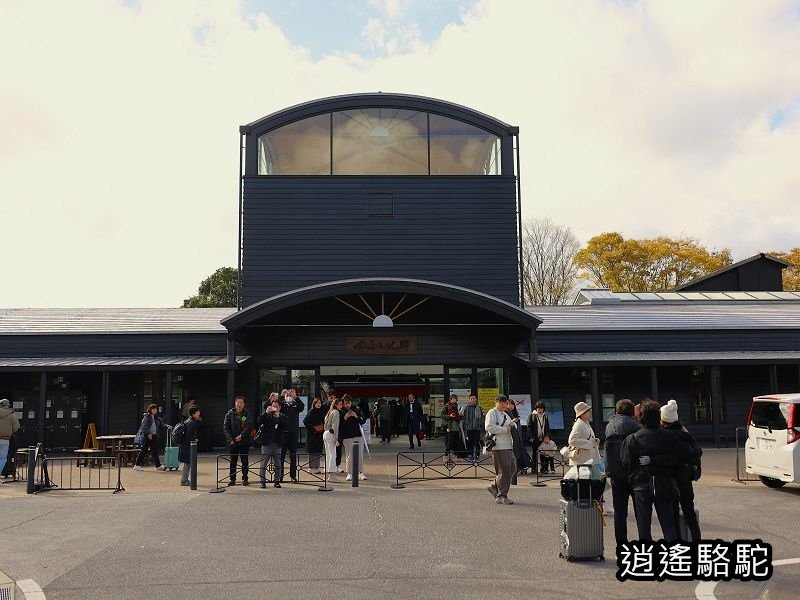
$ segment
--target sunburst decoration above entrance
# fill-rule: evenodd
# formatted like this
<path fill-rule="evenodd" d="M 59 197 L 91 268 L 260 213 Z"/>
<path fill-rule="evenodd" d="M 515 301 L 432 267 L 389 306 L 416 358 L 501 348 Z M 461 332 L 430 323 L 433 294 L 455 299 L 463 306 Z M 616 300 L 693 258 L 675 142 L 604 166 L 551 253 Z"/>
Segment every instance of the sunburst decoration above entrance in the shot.
<path fill-rule="evenodd" d="M 385 293 L 380 293 L 380 313 L 376 312 L 362 294 L 357 294 L 367 312 L 338 296 L 335 299 L 368 320 L 372 322 L 372 326 L 376 328 L 386 328 L 393 327 L 396 320 L 409 313 L 429 300 L 430 296 L 426 296 L 421 299 L 409 307 L 402 307 L 408 295 L 404 293 L 390 312 L 386 315 L 385 298 Z"/>

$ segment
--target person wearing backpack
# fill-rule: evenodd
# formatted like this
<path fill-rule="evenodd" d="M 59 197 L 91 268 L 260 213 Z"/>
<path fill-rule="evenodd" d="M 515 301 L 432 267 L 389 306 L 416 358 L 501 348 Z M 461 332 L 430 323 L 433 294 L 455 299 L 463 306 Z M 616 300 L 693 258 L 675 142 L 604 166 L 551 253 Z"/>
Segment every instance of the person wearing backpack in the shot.
<path fill-rule="evenodd" d="M 629 482 L 627 470 L 622 467 L 620 456 L 620 450 L 624 439 L 641 428 L 640 424 L 634 417 L 634 403 L 628 399 L 620 399 L 615 406 L 615 413 L 609 421 L 606 428 L 605 451 L 606 472 L 611 481 L 614 521 L 615 537 L 617 545 L 627 542 L 627 520 L 629 503 L 633 495 L 633 491 Z"/>
<path fill-rule="evenodd" d="M 191 460 L 190 446 L 191 442 L 197 440 L 198 425 L 201 420 L 201 414 L 200 409 L 196 406 L 191 406 L 186 413 L 190 416 L 173 428 L 173 443 L 178 445 L 179 460 L 182 464 L 182 469 L 180 486 L 190 486 L 190 464 Z"/>
<path fill-rule="evenodd" d="M 664 429 L 674 431 L 680 439 L 688 445 L 691 451 L 690 455 L 679 461 L 676 470 L 676 480 L 678 487 L 678 498 L 674 504 L 674 513 L 675 523 L 679 523 L 679 508 L 683 512 L 687 528 L 691 536 L 691 541 L 695 542 L 701 539 L 701 534 L 694 506 L 694 496 L 692 482 L 699 478 L 702 450 L 693 437 L 678 420 L 678 409 L 676 400 L 672 399 L 660 409 L 661 425 Z M 681 535 L 679 528 L 677 534 Z"/>

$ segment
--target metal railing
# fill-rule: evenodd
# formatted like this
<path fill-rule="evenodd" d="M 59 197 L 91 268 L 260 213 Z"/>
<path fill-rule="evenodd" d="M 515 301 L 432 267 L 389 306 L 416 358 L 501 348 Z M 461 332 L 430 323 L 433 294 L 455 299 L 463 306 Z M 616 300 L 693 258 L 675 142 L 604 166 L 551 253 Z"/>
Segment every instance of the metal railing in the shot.
<path fill-rule="evenodd" d="M 542 487 L 546 486 L 546 482 L 560 480 L 564 478 L 565 470 L 568 465 L 568 461 L 557 451 L 551 451 L 537 452 L 536 457 L 538 460 L 538 465 L 535 465 L 536 473 L 536 481 L 530 484 L 535 487 Z M 543 473 L 541 460 L 543 456 L 547 459 L 552 459 L 551 468 L 547 473 Z"/>
<path fill-rule="evenodd" d="M 745 483 L 753 481 L 759 481 L 758 476 L 746 472 L 745 448 L 742 443 L 742 431 L 744 435 L 743 436 L 744 444 L 747 444 L 748 432 L 748 428 L 744 427 L 738 427 L 735 431 L 736 453 L 736 475 L 734 479 L 735 482 Z"/>
<path fill-rule="evenodd" d="M 42 447 L 38 446 L 29 448 L 27 463 L 27 493 L 32 494 L 55 490 L 68 491 L 89 490 L 98 491 L 109 490 L 115 494 L 124 490 L 121 480 L 121 463 L 119 455 L 104 455 L 48 457 Z"/>
<path fill-rule="evenodd" d="M 403 489 L 408 484 L 426 481 L 446 479 L 480 479 L 493 480 L 496 476 L 492 457 L 488 455 L 482 455 L 478 461 L 468 461 L 456 458 L 453 453 L 419 451 L 421 452 L 402 452 L 396 454 L 396 483 L 390 487 L 394 489 Z"/>
<path fill-rule="evenodd" d="M 215 493 L 224 492 L 226 488 L 241 484 L 245 479 L 242 475 L 247 474 L 248 485 L 258 488 L 262 482 L 261 477 L 261 465 L 265 465 L 264 483 L 270 485 L 276 482 L 277 465 L 273 459 L 272 455 L 255 454 L 249 458 L 247 468 L 243 470 L 241 463 L 241 455 L 233 454 L 222 454 L 216 456 L 216 486 L 208 491 Z M 297 453 L 297 463 L 296 480 L 290 479 L 288 461 L 284 461 L 283 470 L 284 477 L 280 483 L 294 485 L 317 486 L 320 491 L 329 491 L 333 489 L 328 486 L 328 474 L 325 468 L 325 455 L 316 453 Z M 320 473 L 311 473 L 310 461 L 315 457 L 319 457 Z M 230 468 L 233 463 L 233 458 L 237 459 L 236 468 L 232 475 Z M 236 479 L 242 477 L 241 481 L 237 484 Z"/>

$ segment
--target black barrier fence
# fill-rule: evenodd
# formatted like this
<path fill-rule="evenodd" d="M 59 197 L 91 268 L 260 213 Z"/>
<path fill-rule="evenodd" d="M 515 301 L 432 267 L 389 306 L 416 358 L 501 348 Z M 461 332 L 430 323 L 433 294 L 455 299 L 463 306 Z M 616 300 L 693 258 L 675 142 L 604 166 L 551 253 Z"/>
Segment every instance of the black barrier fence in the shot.
<path fill-rule="evenodd" d="M 396 454 L 396 482 L 391 489 L 403 489 L 408 484 L 426 481 L 446 479 L 482 479 L 491 480 L 495 478 L 494 466 L 492 457 L 488 455 L 482 455 L 479 461 L 461 461 L 452 454 L 444 452 L 404 452 Z"/>
<path fill-rule="evenodd" d="M 544 487 L 548 481 L 559 481 L 564 478 L 565 472 L 569 462 L 557 451 L 546 450 L 537 452 L 537 460 L 536 481 L 530 484 L 535 487 Z"/>
<path fill-rule="evenodd" d="M 53 490 L 70 491 L 88 490 L 99 491 L 108 490 L 115 494 L 124 490 L 121 479 L 121 465 L 120 456 L 107 455 L 48 457 L 40 446 L 29 448 L 27 463 L 27 493 L 31 494 Z"/>
<path fill-rule="evenodd" d="M 216 486 L 209 491 L 213 493 L 223 492 L 228 487 L 243 484 L 246 480 L 250 486 L 258 488 L 262 482 L 261 475 L 262 464 L 264 467 L 264 483 L 268 485 L 274 485 L 276 481 L 277 464 L 272 455 L 254 454 L 249 457 L 247 468 L 243 469 L 241 462 L 241 455 L 229 454 L 224 454 L 216 456 Z M 312 460 L 324 466 L 324 455 L 304 453 L 297 453 L 297 470 L 295 480 L 290 479 L 288 460 L 284 462 L 283 469 L 284 478 L 277 483 L 307 486 L 317 486 L 319 491 L 332 491 L 328 484 L 328 474 L 324 468 L 311 467 Z M 231 473 L 232 460 L 237 458 L 235 471 Z M 237 477 L 241 483 L 236 483 Z"/>
<path fill-rule="evenodd" d="M 747 473 L 746 469 L 745 448 L 748 437 L 748 428 L 744 427 L 738 427 L 735 431 L 736 453 L 736 475 L 733 481 L 744 483 L 759 480 L 758 476 L 753 474 Z"/>

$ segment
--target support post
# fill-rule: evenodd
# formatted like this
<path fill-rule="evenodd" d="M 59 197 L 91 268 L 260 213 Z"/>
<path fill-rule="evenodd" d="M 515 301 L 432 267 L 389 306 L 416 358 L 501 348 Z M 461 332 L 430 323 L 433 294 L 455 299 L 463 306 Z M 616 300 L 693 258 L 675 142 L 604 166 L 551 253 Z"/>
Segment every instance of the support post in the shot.
<path fill-rule="evenodd" d="M 360 472 L 360 450 L 361 446 L 360 442 L 357 441 L 353 443 L 351 455 L 351 476 L 352 480 L 351 484 L 354 488 L 359 486 L 359 480 L 358 475 Z"/>
<path fill-rule="evenodd" d="M 99 433 L 102 435 L 109 434 L 109 429 L 110 417 L 109 413 L 110 379 L 110 375 L 108 371 L 102 371 L 101 394 L 101 415 L 99 425 L 100 429 Z"/>
<path fill-rule="evenodd" d="M 771 364 L 769 367 L 769 386 L 771 394 L 777 394 L 779 391 L 777 372 L 777 365 Z"/>
<path fill-rule="evenodd" d="M 190 443 L 190 490 L 197 490 L 197 440 L 192 440 Z"/>
<path fill-rule="evenodd" d="M 652 400 L 658 401 L 658 385 L 657 366 L 650 366 L 650 396 Z"/>
<path fill-rule="evenodd" d="M 39 403 L 38 426 L 38 443 L 45 444 L 45 433 L 46 421 L 45 417 L 46 411 L 47 379 L 47 373 L 43 370 L 40 374 L 40 390 Z"/>
<path fill-rule="evenodd" d="M 708 371 L 710 379 L 711 405 L 712 427 L 712 435 L 715 447 L 719 449 L 719 410 L 721 401 L 719 388 L 717 384 L 718 382 L 718 376 L 719 366 L 711 366 Z"/>
<path fill-rule="evenodd" d="M 235 372 L 232 368 L 227 371 L 227 385 L 226 389 L 228 402 L 231 403 L 235 394 Z"/>
<path fill-rule="evenodd" d="M 600 431 L 602 427 L 602 408 L 600 400 L 598 367 L 591 367 L 591 387 L 593 423 L 595 431 Z"/>
<path fill-rule="evenodd" d="M 168 369 L 165 373 L 165 402 L 166 404 L 164 413 L 164 417 L 167 423 L 173 424 L 176 422 L 175 417 L 175 410 L 173 406 L 172 399 L 173 392 L 172 385 L 172 371 Z"/>

